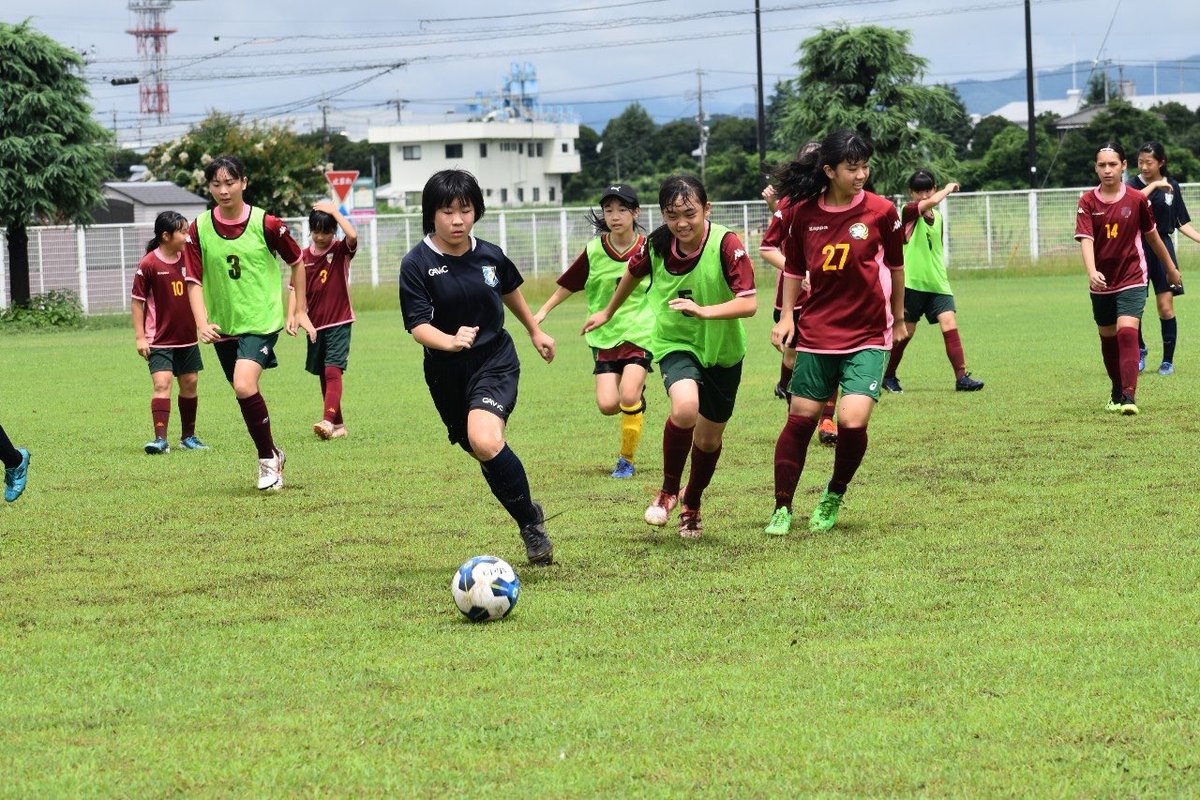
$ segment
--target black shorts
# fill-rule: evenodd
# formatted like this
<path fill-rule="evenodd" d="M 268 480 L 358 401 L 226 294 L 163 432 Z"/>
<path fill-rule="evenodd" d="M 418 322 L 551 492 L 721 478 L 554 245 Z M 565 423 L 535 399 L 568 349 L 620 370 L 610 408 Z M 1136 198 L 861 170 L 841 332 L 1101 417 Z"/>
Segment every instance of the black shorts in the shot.
<path fill-rule="evenodd" d="M 197 372 L 203 370 L 203 364 L 200 350 L 198 345 L 190 345 L 185 347 L 161 348 L 151 347 L 148 359 L 149 371 L 153 373 L 162 371 L 171 373 L 175 376 Z"/>
<path fill-rule="evenodd" d="M 603 349 L 592 347 L 594 363 L 593 374 L 598 375 L 611 373 L 621 375 L 626 366 L 634 365 L 642 367 L 648 373 L 652 373 L 653 354 L 647 350 L 638 345 L 627 342 L 623 342 L 615 347 Z"/>
<path fill-rule="evenodd" d="M 1157 256 L 1149 246 L 1144 244 L 1144 248 L 1149 280 L 1155 294 L 1171 293 L 1170 284 L 1166 276 L 1165 268 Z M 1178 262 L 1170 236 L 1161 236 L 1163 243 L 1177 267 Z"/>
<path fill-rule="evenodd" d="M 906 289 L 904 296 L 904 321 L 911 324 L 917 323 L 923 315 L 930 324 L 937 324 L 939 315 L 946 312 L 956 312 L 956 307 L 952 295 L 912 289 Z"/>
<path fill-rule="evenodd" d="M 215 342 L 213 345 L 228 382 L 233 383 L 235 366 L 238 360 L 250 360 L 260 365 L 264 370 L 278 367 L 275 351 L 279 331 L 267 334 L 256 334 L 248 333 Z"/>
<path fill-rule="evenodd" d="M 1142 286 L 1125 289 L 1115 293 L 1105 294 L 1090 294 L 1094 320 L 1099 327 L 1105 327 L 1117 324 L 1118 317 L 1123 316 L 1135 317 L 1141 319 L 1146 301 L 1146 295 Z"/>
<path fill-rule="evenodd" d="M 679 380 L 694 380 L 698 386 L 700 416 L 717 423 L 725 423 L 732 417 L 742 373 L 742 361 L 727 367 L 717 366 L 703 367 L 692 353 L 684 351 L 667 353 L 659 362 L 665 387 L 669 395 L 671 386 Z"/>
<path fill-rule="evenodd" d="M 471 452 L 467 432 L 467 419 L 469 411 L 476 409 L 486 410 L 506 421 L 514 409 L 517 401 L 520 364 L 513 341 L 506 331 L 501 331 L 500 336 L 488 343 L 480 350 L 470 349 L 448 358 L 427 355 L 424 362 L 424 374 L 434 404 L 447 430 L 449 441 Z"/>
<path fill-rule="evenodd" d="M 792 314 L 793 324 L 793 335 L 791 341 L 785 344 L 785 348 L 794 348 L 798 331 L 799 321 L 801 312 L 800 309 L 793 308 Z M 773 310 L 773 319 L 777 324 L 781 318 L 781 310 L 777 308 Z"/>
<path fill-rule="evenodd" d="M 315 375 L 323 375 L 325 366 L 334 366 L 344 371 L 348 369 L 348 360 L 351 338 L 351 322 L 317 330 L 316 342 L 307 340 L 306 370 Z"/>

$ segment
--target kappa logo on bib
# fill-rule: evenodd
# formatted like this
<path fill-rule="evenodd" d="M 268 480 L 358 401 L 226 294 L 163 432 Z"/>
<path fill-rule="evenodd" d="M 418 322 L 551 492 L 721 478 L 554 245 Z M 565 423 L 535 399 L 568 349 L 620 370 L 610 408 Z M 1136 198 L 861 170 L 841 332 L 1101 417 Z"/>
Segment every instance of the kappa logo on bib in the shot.
<path fill-rule="evenodd" d="M 498 284 L 498 279 L 496 267 L 492 265 L 483 265 L 482 270 L 484 280 L 487 286 L 492 287 L 496 287 Z"/>

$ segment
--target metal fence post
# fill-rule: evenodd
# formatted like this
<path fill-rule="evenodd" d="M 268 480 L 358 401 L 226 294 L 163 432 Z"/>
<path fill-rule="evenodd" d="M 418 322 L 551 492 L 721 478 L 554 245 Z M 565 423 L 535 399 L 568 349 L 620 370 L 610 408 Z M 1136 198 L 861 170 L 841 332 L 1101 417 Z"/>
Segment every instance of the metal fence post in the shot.
<path fill-rule="evenodd" d="M 566 209 L 560 210 L 559 218 L 561 259 L 560 272 L 565 272 L 568 266 L 568 237 L 567 216 Z"/>
<path fill-rule="evenodd" d="M 45 294 L 45 287 L 43 249 L 43 243 L 42 230 L 39 228 L 37 232 L 38 254 L 39 293 L 39 294 Z"/>
<path fill-rule="evenodd" d="M 742 239 L 745 246 L 750 247 L 749 209 L 749 203 L 742 203 L 743 217 Z"/>
<path fill-rule="evenodd" d="M 378 240 L 378 227 L 376 218 L 372 217 L 369 222 L 371 284 L 373 288 L 378 287 L 379 283 L 379 263 Z"/>
<path fill-rule="evenodd" d="M 406 253 L 412 249 L 410 225 L 410 219 L 406 217 L 404 220 L 405 244 L 405 251 Z"/>
<path fill-rule="evenodd" d="M 86 239 L 84 229 L 80 226 L 76 231 L 77 260 L 78 264 L 77 269 L 79 285 L 79 298 L 85 315 L 89 310 L 86 252 Z"/>
<path fill-rule="evenodd" d="M 950 218 L 948 197 L 943 199 L 940 205 L 940 209 L 942 216 L 943 226 L 942 235 L 943 257 L 943 264 L 952 264 L 950 250 Z"/>
<path fill-rule="evenodd" d="M 122 306 L 122 310 L 128 310 L 129 297 L 130 293 L 126 289 L 127 285 L 126 272 L 125 231 L 123 227 L 118 229 L 119 239 L 119 256 L 120 278 L 121 279 L 120 290 Z"/>
<path fill-rule="evenodd" d="M 508 252 L 507 245 L 506 215 L 504 212 L 500 212 L 498 221 L 499 239 L 500 248 L 506 253 Z"/>
<path fill-rule="evenodd" d="M 535 278 L 538 277 L 539 271 L 538 246 L 537 218 L 535 213 L 531 213 L 530 217 L 531 225 L 531 233 L 533 256 L 533 273 Z"/>
<path fill-rule="evenodd" d="M 985 237 L 988 265 L 992 264 L 993 257 L 992 248 L 993 250 L 991 211 L 990 195 L 985 195 Z"/>
<path fill-rule="evenodd" d="M 1030 257 L 1032 261 L 1037 261 L 1039 257 L 1038 209 L 1037 196 L 1037 191 L 1030 191 L 1028 195 L 1029 211 L 1030 251 Z"/>
<path fill-rule="evenodd" d="M 6 264 L 5 255 L 7 251 L 7 237 L 0 237 L 0 311 L 8 308 L 8 292 L 6 278 Z"/>

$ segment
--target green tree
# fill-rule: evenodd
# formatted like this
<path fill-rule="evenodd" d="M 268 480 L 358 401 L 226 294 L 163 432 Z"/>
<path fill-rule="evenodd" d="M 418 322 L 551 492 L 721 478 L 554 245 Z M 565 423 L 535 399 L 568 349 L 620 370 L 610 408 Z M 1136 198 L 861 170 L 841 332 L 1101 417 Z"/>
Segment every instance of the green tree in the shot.
<path fill-rule="evenodd" d="M 970 115 L 957 89 L 940 83 L 936 88 L 942 89 L 948 96 L 948 105 L 938 102 L 935 106 L 921 112 L 922 124 L 934 131 L 943 135 L 953 144 L 956 157 L 960 159 L 968 158 L 973 129 Z"/>
<path fill-rule="evenodd" d="M 783 105 L 777 140 L 792 146 L 839 129 L 854 129 L 870 138 L 876 151 L 871 178 L 878 192 L 897 193 L 904 189 L 908 176 L 919 166 L 931 167 L 938 175 L 958 172 L 953 145 L 946 136 L 927 126 L 929 119 L 950 119 L 954 113 L 953 98 L 945 88 L 920 84 L 928 61 L 909 52 L 910 33 L 875 26 L 824 28 L 801 44 L 796 95 Z"/>
<path fill-rule="evenodd" d="M 299 141 L 305 145 L 314 147 L 323 154 L 324 161 L 336 170 L 357 170 L 361 177 L 373 177 L 372 166 L 381 186 L 390 180 L 389 148 L 386 143 L 373 143 L 352 140 L 340 132 L 330 132 L 328 139 L 329 151 L 325 152 L 325 134 L 320 131 L 298 134 Z"/>
<path fill-rule="evenodd" d="M 146 156 L 132 150 L 120 148 L 112 152 L 110 161 L 112 180 L 119 181 L 129 181 L 131 176 L 131 167 L 144 164 Z"/>
<path fill-rule="evenodd" d="M 666 173 L 677 172 L 681 163 L 690 163 L 689 169 L 698 169 L 696 160 L 691 154 L 698 148 L 699 134 L 694 118 L 669 121 L 657 129 L 655 136 L 655 149 L 659 154 L 656 160 L 659 171 Z"/>
<path fill-rule="evenodd" d="M 298 136 L 286 127 L 243 121 L 241 117 L 214 112 L 191 129 L 179 139 L 153 148 L 147 156 L 147 165 L 157 178 L 171 181 L 199 195 L 208 194 L 203 169 L 217 155 L 226 154 L 237 156 L 246 167 L 247 177 L 246 201 L 281 216 L 307 215 L 312 200 L 325 195 L 324 164 L 320 149 L 302 142 Z"/>
<path fill-rule="evenodd" d="M 103 199 L 101 185 L 111 172 L 111 137 L 91 116 L 86 84 L 81 75 L 83 60 L 78 54 L 30 27 L 28 21 L 17 24 L 0 23 L 0 223 L 6 228 L 12 300 L 16 306 L 29 304 L 28 226 L 40 222 L 86 224 Z"/>
<path fill-rule="evenodd" d="M 989 149 L 994 138 L 1001 131 L 1011 127 L 1018 127 L 1012 122 L 1002 117 L 994 115 L 990 115 L 982 118 L 973 130 L 970 142 L 970 152 L 973 157 L 979 159 L 983 157 Z"/>
<path fill-rule="evenodd" d="M 706 172 L 706 188 L 710 201 L 759 200 L 762 185 L 759 176 L 757 153 L 738 148 L 727 148 L 719 152 L 711 152 L 707 159 Z"/>
<path fill-rule="evenodd" d="M 635 176 L 644 176 L 654 172 L 654 159 L 653 144 L 655 140 L 656 125 L 648 113 L 640 104 L 635 102 L 607 123 L 601 138 L 603 145 L 601 160 L 611 171 L 608 179 L 628 180 Z"/>
<path fill-rule="evenodd" d="M 713 117 L 709 127 L 708 154 L 712 155 L 731 150 L 739 150 L 745 153 L 757 155 L 757 134 L 756 121 L 749 118 L 723 115 Z"/>

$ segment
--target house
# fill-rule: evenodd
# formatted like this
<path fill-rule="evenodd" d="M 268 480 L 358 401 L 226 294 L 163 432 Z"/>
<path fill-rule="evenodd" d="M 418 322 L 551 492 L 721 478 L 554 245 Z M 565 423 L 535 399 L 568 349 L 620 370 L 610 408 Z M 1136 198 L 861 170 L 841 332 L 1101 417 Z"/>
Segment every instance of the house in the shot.
<path fill-rule="evenodd" d="M 152 224 L 159 213 L 168 210 L 177 211 L 191 221 L 208 208 L 208 200 L 168 181 L 141 181 L 137 182 L 105 182 L 102 193 L 107 203 L 93 214 L 95 223 L 137 223 Z"/>
<path fill-rule="evenodd" d="M 1060 130 L 1083 127 L 1098 113 L 1103 110 L 1103 106 L 1083 107 L 1082 93 L 1077 89 L 1068 90 L 1066 99 L 1050 100 L 1035 99 L 1035 117 L 1047 112 L 1052 112 L 1060 118 L 1056 126 Z M 1125 81 L 1119 88 L 1118 96 L 1140 110 L 1148 110 L 1157 105 L 1173 102 L 1180 103 L 1193 112 L 1200 108 L 1200 93 L 1165 93 L 1141 95 L 1136 93 L 1131 81 Z M 985 116 L 1000 116 L 1023 127 L 1027 124 L 1027 101 L 1015 101 L 1007 104 Z"/>
<path fill-rule="evenodd" d="M 368 142 L 388 144 L 391 182 L 389 191 L 400 206 L 407 209 L 420 208 L 421 191 L 430 176 L 439 170 L 455 168 L 468 170 L 477 178 L 488 206 L 517 206 L 527 204 L 561 204 L 563 176 L 579 172 L 581 168 L 576 142 L 579 135 L 579 124 L 537 120 L 484 118 L 465 122 L 394 125 L 368 128 Z"/>

